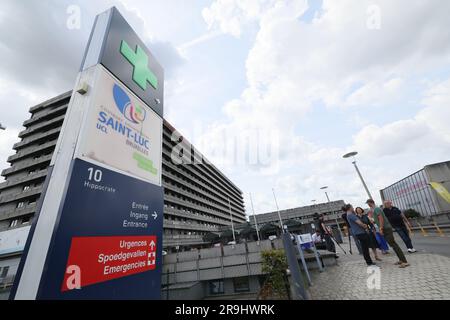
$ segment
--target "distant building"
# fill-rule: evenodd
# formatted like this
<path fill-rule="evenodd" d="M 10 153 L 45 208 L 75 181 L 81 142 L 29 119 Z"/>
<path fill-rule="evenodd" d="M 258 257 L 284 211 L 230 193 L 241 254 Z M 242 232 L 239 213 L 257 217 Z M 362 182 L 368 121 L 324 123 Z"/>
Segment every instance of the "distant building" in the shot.
<path fill-rule="evenodd" d="M 0 173 L 7 179 L 0 184 L 0 291 L 3 284 L 11 282 L 15 274 L 40 197 L 47 174 L 49 165 L 57 142 L 72 92 L 67 92 L 30 108 L 31 117 L 23 123 L 25 129 L 19 133 L 20 142 L 14 144 L 13 149 L 17 151 L 7 159 L 12 165 Z M 203 236 L 209 232 L 218 231 L 220 226 L 231 225 L 229 199 L 234 223 L 242 223 L 246 222 L 244 204 L 241 190 L 213 165 L 208 162 L 176 165 L 171 160 L 172 149 L 179 141 L 172 141 L 172 133 L 176 129 L 164 120 L 163 130 L 162 181 L 164 188 L 164 223 L 163 246 L 166 251 L 177 251 L 206 245 Z M 190 154 L 191 160 L 197 160 L 203 157 L 186 139 L 182 138 L 184 147 L 191 147 L 195 152 Z"/>
<path fill-rule="evenodd" d="M 346 204 L 342 199 L 337 201 L 333 201 L 306 206 L 293 208 L 290 209 L 280 210 L 280 213 L 282 220 L 296 219 L 300 221 L 304 224 L 313 222 L 314 220 L 315 213 L 322 213 L 326 216 L 325 219 L 327 221 L 334 221 L 335 218 L 337 218 L 339 223 L 343 223 L 341 216 L 342 212 L 342 207 Z M 279 224 L 279 220 L 278 211 L 261 214 L 256 215 L 257 222 L 258 224 L 271 223 Z M 253 222 L 253 216 L 250 216 L 250 222 Z"/>
<path fill-rule="evenodd" d="M 423 216 L 431 216 L 446 213 L 450 213 L 450 161 L 427 165 L 422 169 L 381 190 L 380 192 L 382 200 L 392 200 L 395 206 L 402 210 L 413 209 L 418 212 Z"/>
<path fill-rule="evenodd" d="M 280 210 L 280 215 L 283 221 L 283 225 L 287 226 L 289 232 L 297 234 L 306 233 L 313 233 L 317 223 L 317 218 L 318 214 L 325 214 L 325 223 L 335 229 L 335 236 L 338 236 L 338 231 L 336 228 L 336 218 L 341 230 L 344 226 L 344 222 L 342 218 L 342 208 L 346 203 L 342 200 L 338 200 L 314 205 L 292 208 L 293 209 Z M 242 224 L 234 223 L 235 238 L 237 242 L 250 241 L 257 241 L 256 225 L 257 225 L 261 240 L 267 240 L 271 236 L 280 236 L 281 232 L 279 216 L 277 211 L 267 213 L 249 216 L 249 221 Z M 220 243 L 225 244 L 234 241 L 232 229 L 230 225 L 219 227 L 218 232 L 212 232 L 208 233 L 207 238 L 212 243 Z"/>

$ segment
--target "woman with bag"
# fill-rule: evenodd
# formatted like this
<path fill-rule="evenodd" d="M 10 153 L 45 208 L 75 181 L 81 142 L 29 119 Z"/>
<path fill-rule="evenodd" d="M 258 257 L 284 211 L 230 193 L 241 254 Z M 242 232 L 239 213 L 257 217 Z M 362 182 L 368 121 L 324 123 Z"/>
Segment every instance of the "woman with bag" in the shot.
<path fill-rule="evenodd" d="M 376 237 L 376 230 L 374 225 L 369 218 L 367 214 L 364 214 L 365 210 L 360 207 L 355 208 L 355 212 L 364 224 L 366 224 L 368 227 L 369 249 L 370 248 L 374 254 L 375 260 L 379 261 L 383 261 L 382 260 L 378 255 L 377 248 L 379 247 L 378 244 Z"/>

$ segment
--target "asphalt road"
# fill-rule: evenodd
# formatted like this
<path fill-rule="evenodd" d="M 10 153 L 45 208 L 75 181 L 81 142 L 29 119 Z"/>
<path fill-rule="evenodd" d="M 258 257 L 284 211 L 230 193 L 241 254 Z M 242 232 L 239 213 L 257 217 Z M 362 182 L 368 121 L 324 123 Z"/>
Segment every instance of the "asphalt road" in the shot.
<path fill-rule="evenodd" d="M 434 233 L 430 233 L 427 237 L 422 236 L 421 232 L 415 232 L 412 237 L 412 242 L 414 247 L 418 253 L 422 253 L 439 254 L 450 258 L 450 230 L 445 230 L 446 236 L 442 237 Z M 406 246 L 400 237 L 394 232 L 395 239 L 405 254 L 408 254 Z M 341 245 L 348 254 L 349 248 L 347 237 Z M 336 245 L 337 252 L 341 257 L 344 255 L 342 250 Z M 359 259 L 359 255 L 348 255 L 347 259 L 348 258 Z M 352 247 L 353 253 L 358 252 L 352 239 Z M 389 252 L 393 253 L 392 247 Z"/>
<path fill-rule="evenodd" d="M 412 241 L 413 245 L 418 252 L 431 253 L 438 254 L 450 257 L 450 232 L 446 230 L 446 237 L 441 237 L 437 235 L 430 235 L 426 238 L 417 232 L 412 236 Z M 402 249 L 406 251 L 406 247 L 400 237 L 396 236 L 396 240 Z"/>

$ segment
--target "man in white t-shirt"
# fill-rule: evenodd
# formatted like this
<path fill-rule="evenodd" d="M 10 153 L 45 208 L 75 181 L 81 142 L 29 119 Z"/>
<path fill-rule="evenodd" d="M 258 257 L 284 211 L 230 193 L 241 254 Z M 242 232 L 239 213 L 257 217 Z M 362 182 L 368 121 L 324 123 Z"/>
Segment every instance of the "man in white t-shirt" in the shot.
<path fill-rule="evenodd" d="M 315 230 L 317 231 L 313 234 L 312 235 L 312 239 L 315 244 L 322 243 L 322 240 L 320 235 L 320 231 L 319 230 Z"/>

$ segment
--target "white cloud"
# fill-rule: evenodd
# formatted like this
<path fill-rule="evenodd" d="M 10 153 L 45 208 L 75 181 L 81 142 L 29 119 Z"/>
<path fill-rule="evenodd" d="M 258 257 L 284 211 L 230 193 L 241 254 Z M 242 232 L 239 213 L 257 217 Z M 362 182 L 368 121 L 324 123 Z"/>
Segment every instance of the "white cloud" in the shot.
<path fill-rule="evenodd" d="M 448 126 L 443 119 L 449 118 L 445 84 L 440 84 L 429 90 L 418 79 L 430 77 L 444 66 L 448 68 L 450 60 L 450 44 L 448 40 L 449 20 L 445 12 L 450 10 L 450 3 L 445 1 L 346 1 L 323 0 L 322 13 L 309 24 L 298 19 L 307 8 L 304 1 L 266 2 L 265 8 L 249 18 L 238 2 L 218 0 L 203 13 L 208 26 L 238 37 L 251 22 L 258 22 L 259 29 L 246 61 L 247 86 L 239 97 L 230 100 L 223 108 L 228 119 L 214 124 L 218 128 L 237 133 L 249 127 L 268 131 L 278 130 L 280 134 L 280 155 L 284 155 L 277 176 L 279 186 L 287 192 L 280 196 L 280 206 L 292 203 L 294 188 L 298 192 L 306 190 L 304 197 L 316 197 L 320 185 L 328 185 L 348 201 L 362 201 L 366 196 L 350 162 L 342 159 L 342 154 L 353 149 L 360 151 L 361 168 L 367 177 L 373 196 L 378 197 L 377 190 L 433 161 L 445 160 L 448 143 Z M 426 90 L 422 108 L 413 118 L 402 118 L 397 115 L 381 124 L 359 121 L 360 127 L 354 127 L 353 145 L 348 147 L 325 148 L 323 141 L 306 141 L 296 127 L 299 122 L 318 103 L 330 108 L 358 108 L 362 112 L 374 106 L 389 115 L 391 106 L 412 103 L 420 107 L 420 101 L 411 101 L 413 95 L 421 95 L 417 90 Z M 367 29 L 368 5 L 379 5 L 381 15 L 380 30 Z M 250 188 L 257 187 L 243 179 L 242 183 Z M 265 187 L 268 191 L 271 182 L 266 181 Z"/>
<path fill-rule="evenodd" d="M 126 9 L 120 1 L 107 0 L 95 1 L 80 0 L 75 2 L 70 0 L 48 1 L 20 1 L 8 0 L 2 2 L 0 9 L 0 77 L 0 122 L 8 127 L 8 138 L 12 133 L 22 131 L 22 124 L 29 116 L 28 109 L 34 105 L 71 89 L 75 82 L 76 77 L 95 16 L 113 5 L 117 6 L 131 24 L 143 38 L 159 61 L 164 66 L 166 79 L 170 80 L 175 76 L 177 68 L 185 62 L 177 50 L 171 43 L 155 39 L 146 27 L 145 20 L 139 13 L 145 13 L 145 10 L 138 11 L 134 8 Z M 66 9 L 71 5 L 80 6 L 81 29 L 67 29 L 66 24 L 69 15 Z M 12 144 L 18 141 L 17 135 L 15 140 L 3 140 L 2 149 L 10 152 L 0 154 L 0 168 L 6 167 L 6 156 L 13 153 Z"/>

